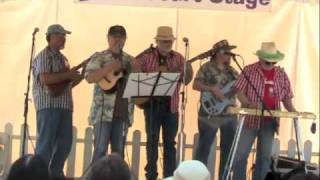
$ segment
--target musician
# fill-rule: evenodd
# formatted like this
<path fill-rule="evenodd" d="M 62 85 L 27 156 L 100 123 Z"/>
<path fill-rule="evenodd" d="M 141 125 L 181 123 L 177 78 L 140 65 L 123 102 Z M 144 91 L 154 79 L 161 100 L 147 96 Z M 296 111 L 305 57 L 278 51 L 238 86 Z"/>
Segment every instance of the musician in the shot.
<path fill-rule="evenodd" d="M 284 58 L 284 54 L 277 49 L 274 42 L 265 42 L 261 44 L 261 49 L 256 52 L 259 61 L 247 66 L 246 66 L 234 86 L 235 90 L 239 93 L 239 98 L 243 107 L 261 109 L 262 104 L 252 88 L 244 76 L 247 76 L 253 84 L 259 95 L 262 99 L 266 109 L 273 110 L 280 110 L 280 102 L 282 102 L 284 106 L 288 111 L 292 112 L 296 110 L 292 102 L 293 95 L 289 79 L 284 69 L 275 65 Z M 253 179 L 256 180 L 260 180 L 264 179 L 270 167 L 272 146 L 274 139 L 274 134 L 278 129 L 279 124 L 278 119 L 270 117 L 265 117 L 261 119 L 256 116 L 246 116 L 243 129 L 241 133 L 235 158 L 234 166 L 234 179 L 239 180 L 246 180 L 246 175 L 247 159 L 254 141 L 257 137 L 257 153 Z M 266 110 L 264 114 L 268 113 Z"/>
<path fill-rule="evenodd" d="M 70 69 L 67 58 L 59 51 L 65 47 L 66 35 L 72 32 L 65 30 L 60 24 L 54 24 L 48 27 L 46 35 L 48 46 L 41 51 L 35 58 L 33 62 L 33 98 L 35 103 L 37 127 L 38 138 L 36 144 L 35 154 L 41 156 L 45 161 L 48 166 L 51 179 L 55 179 L 64 178 L 63 169 L 65 160 L 66 160 L 71 149 L 72 141 L 72 122 L 73 102 L 71 89 L 77 85 L 84 77 L 74 68 Z M 66 84 L 60 93 L 61 94 L 53 92 L 49 87 L 57 84 Z"/>
<path fill-rule="evenodd" d="M 193 85 L 193 89 L 201 92 L 210 92 L 213 96 L 222 101 L 227 98 L 221 91 L 224 86 L 235 81 L 239 75 L 237 71 L 230 65 L 231 59 L 230 55 L 225 54 L 237 47 L 233 45 L 229 45 L 228 40 L 222 40 L 214 44 L 213 49 L 213 54 L 211 57 L 210 61 L 202 65 L 196 75 Z M 220 159 L 219 176 L 221 180 L 221 178 L 232 143 L 235 131 L 236 123 L 236 118 L 231 115 L 223 115 L 211 116 L 205 112 L 203 106 L 201 106 L 198 115 L 199 144 L 196 151 L 196 159 L 199 160 L 205 164 L 207 164 L 208 158 L 210 152 L 210 148 L 216 136 L 218 129 L 220 129 L 220 153 L 221 151 Z M 227 97 L 231 99 L 236 97 Z"/>
<path fill-rule="evenodd" d="M 108 149 L 108 145 L 111 144 L 111 151 L 118 154 L 123 157 L 124 143 L 125 138 L 123 137 L 127 131 L 128 125 L 132 123 L 133 109 L 133 105 L 126 99 L 122 98 L 128 75 L 131 71 L 131 61 L 134 58 L 122 50 L 125 44 L 127 36 L 125 28 L 119 25 L 116 25 L 109 28 L 107 36 L 109 48 L 105 50 L 97 53 L 93 55 L 86 68 L 85 77 L 88 83 L 95 83 L 94 88 L 92 104 L 89 117 L 89 124 L 94 126 L 94 152 L 92 161 L 94 162 L 105 155 Z M 99 86 L 99 82 L 104 79 L 107 74 L 113 74 L 114 69 L 115 70 L 124 72 L 124 77 L 119 80 L 113 89 L 105 91 Z"/>
<path fill-rule="evenodd" d="M 162 134 L 164 146 L 163 172 L 163 176 L 166 177 L 172 176 L 176 166 L 176 156 L 175 139 L 178 128 L 178 117 L 179 91 L 181 83 L 180 80 L 172 97 L 166 97 L 156 98 L 144 105 L 144 110 L 146 127 L 147 141 L 147 164 L 145 168 L 146 172 L 146 180 L 155 180 L 158 175 L 157 168 L 158 152 L 158 148 L 160 128 L 162 127 Z M 184 65 L 184 57 L 179 53 L 171 49 L 175 39 L 173 35 L 172 28 L 167 26 L 162 26 L 157 28 L 157 34 L 155 38 L 156 44 L 157 45 L 155 49 L 151 51 L 147 51 L 138 57 L 137 58 L 139 69 L 144 72 L 160 72 L 160 66 L 165 66 L 169 72 L 177 72 L 181 73 L 181 79 L 183 79 Z M 190 63 L 187 63 L 186 74 L 186 80 L 185 84 L 188 84 L 192 79 L 193 70 Z"/>

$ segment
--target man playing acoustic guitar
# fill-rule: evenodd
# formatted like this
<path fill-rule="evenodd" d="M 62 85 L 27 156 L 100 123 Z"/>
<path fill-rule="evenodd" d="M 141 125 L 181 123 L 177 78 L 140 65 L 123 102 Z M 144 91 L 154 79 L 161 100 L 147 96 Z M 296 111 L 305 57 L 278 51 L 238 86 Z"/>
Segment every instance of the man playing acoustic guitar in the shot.
<path fill-rule="evenodd" d="M 72 141 L 72 120 L 73 102 L 71 89 L 79 83 L 84 77 L 77 71 L 77 67 L 69 69 L 68 59 L 59 51 L 64 48 L 66 38 L 66 34 L 70 34 L 72 32 L 65 30 L 61 25 L 55 24 L 48 27 L 46 35 L 48 46 L 37 55 L 33 62 L 33 97 L 35 104 L 37 124 L 37 130 L 38 136 L 35 153 L 43 158 L 49 167 L 50 179 L 64 179 L 63 170 L 64 163 L 71 149 Z"/>
<path fill-rule="evenodd" d="M 94 152 L 92 161 L 94 162 L 105 155 L 107 151 L 110 142 L 112 152 L 117 153 L 123 157 L 124 141 L 128 123 L 132 123 L 133 109 L 134 106 L 126 99 L 122 98 L 123 93 L 128 75 L 131 71 L 132 67 L 131 64 L 133 57 L 122 51 L 127 37 L 125 27 L 118 25 L 110 27 L 107 35 L 109 48 L 106 50 L 94 54 L 90 61 L 86 66 L 85 75 L 86 80 L 90 83 L 95 83 L 93 98 L 89 119 L 89 124 L 94 126 Z"/>

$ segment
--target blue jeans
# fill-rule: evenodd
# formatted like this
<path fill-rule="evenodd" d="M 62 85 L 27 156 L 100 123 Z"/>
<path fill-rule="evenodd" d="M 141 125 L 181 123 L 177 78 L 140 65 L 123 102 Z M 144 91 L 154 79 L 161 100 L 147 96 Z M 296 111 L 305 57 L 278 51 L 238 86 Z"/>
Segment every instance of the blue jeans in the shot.
<path fill-rule="evenodd" d="M 274 133 L 276 129 L 276 121 L 267 121 L 262 124 L 260 129 L 256 129 L 246 128 L 244 125 L 240 137 L 233 165 L 233 172 L 234 172 L 233 176 L 235 180 L 246 180 L 247 159 L 251 150 L 252 144 L 257 136 L 257 150 L 255 166 L 254 171 L 253 180 L 263 180 L 270 168 L 272 148 L 274 139 Z"/>
<path fill-rule="evenodd" d="M 121 120 L 114 120 L 111 122 L 97 122 L 94 126 L 94 150 L 93 157 L 92 161 L 95 162 L 102 157 L 106 155 L 106 153 L 108 150 L 108 146 L 111 141 L 111 149 L 112 153 L 117 153 L 121 156 L 123 156 L 124 152 L 123 153 L 124 145 L 124 137 L 123 137 L 125 132 L 124 125 L 125 122 Z"/>
<path fill-rule="evenodd" d="M 60 177 L 64 177 L 63 170 L 64 164 L 70 152 L 72 144 L 72 111 L 61 109 L 46 109 L 37 111 L 36 117 L 37 121 L 37 128 L 38 138 L 37 138 L 35 154 L 41 156 L 45 160 L 47 164 L 49 169 L 49 173 L 52 178 Z"/>
<path fill-rule="evenodd" d="M 145 120 L 147 139 L 147 164 L 145 168 L 146 172 L 146 180 L 155 180 L 158 175 L 157 168 L 158 152 L 158 148 L 160 129 L 162 126 L 162 134 L 164 147 L 163 150 L 163 177 L 167 177 L 172 176 L 174 171 L 176 168 L 176 152 L 175 143 L 176 145 L 175 138 L 177 133 L 178 127 L 178 113 L 171 113 L 170 107 L 167 103 L 163 103 L 155 102 L 152 107 L 145 108 L 144 112 L 145 116 Z"/>
<path fill-rule="evenodd" d="M 216 136 L 216 134 L 219 128 L 220 128 L 220 152 L 221 152 L 220 156 L 219 177 L 219 179 L 221 179 L 226 162 L 228 157 L 233 140 L 236 126 L 237 123 L 235 118 L 233 117 L 227 117 L 229 118 L 223 120 L 226 122 L 219 127 L 215 127 L 211 126 L 206 122 L 202 120 L 198 120 L 199 138 L 199 143 L 196 152 L 195 158 L 200 161 L 206 165 L 208 161 L 208 157 L 210 153 L 210 149 L 213 142 Z"/>

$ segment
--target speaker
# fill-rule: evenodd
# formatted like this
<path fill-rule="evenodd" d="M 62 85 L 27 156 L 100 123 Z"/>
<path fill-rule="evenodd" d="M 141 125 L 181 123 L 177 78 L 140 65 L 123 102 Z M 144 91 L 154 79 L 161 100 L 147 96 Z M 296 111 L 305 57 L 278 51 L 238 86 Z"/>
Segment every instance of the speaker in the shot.
<path fill-rule="evenodd" d="M 317 165 L 311 164 L 307 164 L 303 161 L 300 161 L 296 159 L 279 156 L 280 157 L 274 157 L 272 158 L 271 167 L 271 172 L 270 172 L 266 175 L 265 180 L 319 180 L 319 168 Z M 307 174 L 305 171 L 305 166 L 307 169 Z"/>

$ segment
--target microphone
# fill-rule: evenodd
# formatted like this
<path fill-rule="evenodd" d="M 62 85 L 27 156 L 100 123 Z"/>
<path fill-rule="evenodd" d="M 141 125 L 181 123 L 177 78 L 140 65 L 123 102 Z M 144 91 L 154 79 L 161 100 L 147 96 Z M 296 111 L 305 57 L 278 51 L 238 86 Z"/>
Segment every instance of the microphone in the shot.
<path fill-rule="evenodd" d="M 124 46 L 124 43 L 119 43 L 118 46 L 119 50 L 122 50 Z"/>
<path fill-rule="evenodd" d="M 237 54 L 231 52 L 226 52 L 222 53 L 233 57 L 235 56 L 239 56 L 241 55 Z"/>
<path fill-rule="evenodd" d="M 204 59 L 209 57 L 213 55 L 214 54 L 214 50 L 212 49 L 211 49 L 207 51 L 203 53 L 202 53 L 195 57 L 189 60 L 190 61 L 187 61 L 191 63 L 197 60 L 198 59 Z"/>
<path fill-rule="evenodd" d="M 40 30 L 38 29 L 40 28 L 36 27 L 33 32 L 32 35 L 33 36 Z"/>
<path fill-rule="evenodd" d="M 313 135 L 314 134 L 316 133 L 316 124 L 317 123 L 313 122 L 310 129 Z"/>
<path fill-rule="evenodd" d="M 183 42 L 188 43 L 189 41 L 187 37 L 185 37 L 181 40 L 183 40 Z"/>

